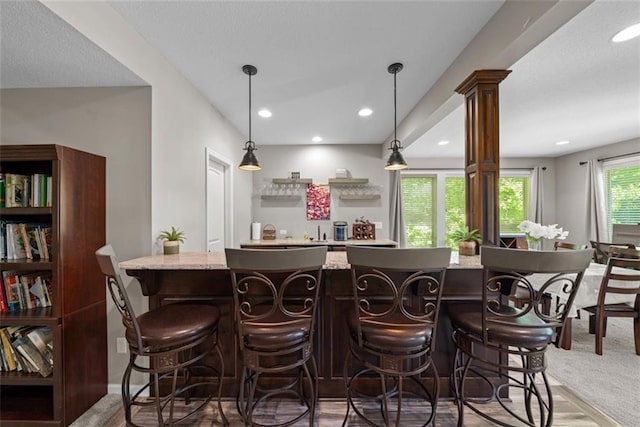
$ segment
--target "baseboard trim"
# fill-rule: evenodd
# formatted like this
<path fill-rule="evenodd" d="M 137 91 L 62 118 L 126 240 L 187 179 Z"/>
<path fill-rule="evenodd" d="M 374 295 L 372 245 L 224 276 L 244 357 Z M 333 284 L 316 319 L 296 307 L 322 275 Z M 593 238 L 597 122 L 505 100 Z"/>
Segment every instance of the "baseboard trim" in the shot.
<path fill-rule="evenodd" d="M 115 394 L 120 395 L 122 390 L 122 385 L 120 384 L 109 384 L 108 387 L 108 394 Z M 141 390 L 143 386 L 139 385 L 132 385 L 130 386 L 131 390 L 131 393 L 134 394 Z M 148 389 L 141 393 L 141 396 L 148 397 L 149 395 Z"/>

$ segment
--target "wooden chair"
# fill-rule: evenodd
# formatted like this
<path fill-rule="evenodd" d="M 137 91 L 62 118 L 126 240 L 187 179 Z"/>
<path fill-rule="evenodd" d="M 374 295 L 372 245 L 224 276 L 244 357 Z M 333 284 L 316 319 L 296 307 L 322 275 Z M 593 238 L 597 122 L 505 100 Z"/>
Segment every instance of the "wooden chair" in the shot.
<path fill-rule="evenodd" d="M 380 405 L 380 414 L 384 425 L 404 426 L 401 420 L 403 398 L 410 397 L 424 400 L 429 411 L 421 420 L 425 425 L 434 423 L 439 393 L 439 380 L 436 367 L 432 360 L 435 343 L 440 303 L 446 270 L 450 262 L 451 248 L 427 248 L 405 249 L 347 246 L 347 257 L 351 270 L 354 307 L 347 317 L 347 326 L 350 333 L 350 348 L 344 363 L 344 380 L 348 405 L 343 425 L 347 425 L 350 407 L 369 425 L 375 425 L 381 421 L 371 419 L 371 412 L 359 408 L 366 399 Z M 379 389 L 365 394 L 358 384 L 360 377 L 370 379 L 371 375 L 379 378 Z M 424 383 L 424 373 L 429 369 L 433 371 L 433 387 L 427 387 Z M 415 293 L 421 296 L 422 303 L 415 307 L 409 306 L 410 296 Z M 395 400 L 395 410 L 389 410 L 390 403 Z M 356 401 L 354 397 L 362 398 Z"/>
<path fill-rule="evenodd" d="M 173 425 L 203 410 L 213 398 L 217 399 L 218 409 L 223 425 L 229 425 L 221 406 L 222 377 L 224 370 L 224 362 L 218 339 L 218 329 L 220 313 L 217 307 L 204 303 L 178 303 L 165 305 L 139 315 L 133 310 L 111 244 L 96 250 L 96 256 L 102 272 L 107 278 L 107 287 L 116 307 L 121 314 L 130 355 L 130 359 L 122 378 L 122 397 L 127 426 L 138 426 L 132 420 L 132 406 L 156 407 L 157 426 Z M 174 420 L 174 404 L 177 397 L 184 397 L 187 406 L 191 405 L 191 394 L 198 390 L 209 390 L 217 382 L 216 394 L 208 393 L 206 398 L 189 410 L 186 415 Z M 149 375 L 149 382 L 132 395 L 130 385 L 132 370 Z M 162 396 L 161 383 L 171 386 L 169 393 Z M 140 363 L 137 358 L 145 358 L 147 363 Z M 217 358 L 218 366 L 211 364 Z M 147 392 L 152 398 L 145 397 Z M 218 379 L 212 381 L 212 375 Z"/>
<path fill-rule="evenodd" d="M 556 240 L 554 243 L 554 250 L 583 250 L 587 249 L 587 245 L 583 244 L 577 244 L 564 241 L 560 241 Z"/>
<path fill-rule="evenodd" d="M 594 251 L 593 261 L 597 263 L 603 264 L 607 264 L 608 257 L 612 247 L 625 247 L 631 249 L 635 249 L 635 245 L 632 243 L 616 243 L 600 242 L 591 240 L 590 244 Z"/>
<path fill-rule="evenodd" d="M 286 249 L 225 249 L 227 265 L 230 269 L 233 289 L 235 319 L 241 362 L 241 376 L 237 401 L 237 407 L 245 425 L 289 426 L 309 416 L 309 426 L 313 427 L 318 393 L 318 371 L 314 353 L 314 338 L 317 304 L 321 282 L 323 265 L 326 261 L 327 246 L 308 248 Z M 255 407 L 271 397 L 288 395 L 295 398 L 303 408 L 298 414 L 293 414 L 290 419 L 277 424 L 254 421 Z M 280 377 L 281 381 L 260 382 L 261 374 Z"/>
<path fill-rule="evenodd" d="M 611 248 L 609 255 L 606 271 L 602 281 L 596 305 L 584 308 L 590 314 L 590 331 L 595 325 L 595 352 L 599 355 L 603 355 L 603 341 L 606 331 L 606 322 L 608 317 L 632 317 L 634 324 L 633 331 L 636 355 L 640 355 L 640 250 L 625 248 Z M 607 294 L 622 294 L 635 295 L 635 303 L 620 303 L 614 304 L 606 303 Z M 628 282 L 636 286 L 625 287 L 612 283 L 611 280 Z M 628 269 L 623 272 L 621 268 Z"/>
<path fill-rule="evenodd" d="M 549 426 L 553 425 L 553 398 L 546 374 L 547 361 L 545 353 L 548 346 L 560 337 L 554 332 L 561 327 L 570 310 L 584 273 L 590 262 L 592 254 L 590 250 L 564 251 L 526 251 L 483 246 L 480 254 L 483 267 L 482 302 L 461 303 L 449 305 L 449 313 L 454 332 L 452 336 L 456 349 L 451 380 L 458 412 L 458 426 L 464 425 L 464 408 L 468 407 L 481 416 L 500 425 L 514 424 L 497 420 L 492 414 L 479 408 L 479 404 L 498 401 L 517 422 L 532 426 L 536 425 Z M 527 288 L 533 300 L 526 303 L 522 309 L 513 308 L 504 301 L 505 287 L 510 287 L 517 283 Z M 550 315 L 542 314 L 537 296 L 547 292 L 560 292 L 565 294 L 567 302 Z M 487 396 L 480 398 L 467 397 L 465 390 L 467 376 L 473 373 L 489 392 Z M 505 387 L 517 387 L 523 390 L 525 413 L 517 413 L 511 410 L 510 398 Z M 550 278 L 536 292 L 526 276 L 537 273 L 550 274 Z M 543 387 L 535 378 L 539 373 L 542 378 Z M 520 359 L 521 364 L 513 364 L 512 357 Z"/>

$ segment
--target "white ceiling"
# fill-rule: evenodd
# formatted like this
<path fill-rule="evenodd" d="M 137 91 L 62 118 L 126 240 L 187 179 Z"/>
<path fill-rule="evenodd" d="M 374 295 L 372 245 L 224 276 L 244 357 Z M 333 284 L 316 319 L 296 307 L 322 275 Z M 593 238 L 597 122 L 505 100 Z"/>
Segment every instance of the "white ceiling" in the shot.
<path fill-rule="evenodd" d="M 410 112 L 502 5 L 502 1 L 287 1 L 173 1 L 114 1 L 110 4 L 200 90 L 243 134 L 248 135 L 248 77 L 240 70 L 245 63 L 257 66 L 258 74 L 252 78 L 252 137 L 258 146 L 273 144 L 310 144 L 314 134 L 324 137 L 323 144 L 364 143 L 383 143 L 393 131 L 393 76 L 386 71 L 391 62 L 402 62 L 406 68 L 397 76 L 398 123 Z M 500 86 L 501 110 L 501 155 L 505 157 L 524 156 L 556 156 L 640 136 L 640 38 L 621 44 L 611 44 L 611 36 L 624 27 L 640 21 L 640 2 L 599 0 L 588 7 L 508 69 L 514 70 Z M 143 81 L 44 7 L 33 1 L 0 1 L 0 86 L 4 88 L 145 85 Z M 406 157 L 463 157 L 464 119 L 461 107 L 416 140 L 404 140 Z M 365 105 L 375 110 L 369 118 L 360 118 L 356 112 Z M 255 114 L 262 107 L 274 112 L 269 120 Z M 442 148 L 435 143 L 444 139 L 452 142 Z M 554 146 L 561 139 L 570 140 L 570 145 Z"/>

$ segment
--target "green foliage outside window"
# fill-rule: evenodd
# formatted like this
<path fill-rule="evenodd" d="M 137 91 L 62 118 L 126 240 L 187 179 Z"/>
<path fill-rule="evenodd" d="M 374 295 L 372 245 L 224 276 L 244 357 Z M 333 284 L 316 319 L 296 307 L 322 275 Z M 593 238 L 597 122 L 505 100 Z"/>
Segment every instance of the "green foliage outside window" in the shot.
<path fill-rule="evenodd" d="M 501 177 L 499 181 L 499 202 L 500 234 L 521 234 L 518 226 L 523 220 L 528 219 L 529 201 L 529 177 Z"/>
<path fill-rule="evenodd" d="M 435 197 L 434 191 L 435 185 L 435 177 L 428 176 L 402 177 L 402 199 L 405 223 L 408 245 L 411 247 L 431 247 L 435 246 Z"/>
<path fill-rule="evenodd" d="M 445 228 L 446 232 L 445 239 L 445 247 L 458 248 L 458 242 L 452 237 L 457 231 L 467 229 L 466 223 L 465 200 L 465 177 L 445 177 L 445 206 L 446 210 L 445 221 Z"/>
<path fill-rule="evenodd" d="M 465 205 L 465 178 L 461 176 L 445 176 L 445 196 L 444 207 L 437 208 L 435 200 L 436 176 L 402 176 L 402 188 L 403 206 L 408 243 L 410 247 L 436 246 L 436 234 L 438 215 L 444 218 L 445 245 L 457 250 L 457 241 L 451 236 L 459 230 L 467 229 Z M 499 202 L 500 232 L 504 234 L 520 233 L 517 227 L 520 222 L 528 218 L 529 184 L 529 176 L 512 176 L 510 177 L 501 177 L 499 181 L 500 197 Z"/>
<path fill-rule="evenodd" d="M 640 224 L 640 165 L 608 169 L 605 173 L 605 187 L 607 195 L 608 220 L 609 234 L 612 235 L 612 224 Z"/>

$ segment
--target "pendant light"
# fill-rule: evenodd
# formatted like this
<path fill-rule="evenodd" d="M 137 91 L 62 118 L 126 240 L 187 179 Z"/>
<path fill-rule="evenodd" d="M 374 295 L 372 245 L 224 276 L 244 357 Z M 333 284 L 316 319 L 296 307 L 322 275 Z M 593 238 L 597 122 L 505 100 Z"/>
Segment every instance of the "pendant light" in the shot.
<path fill-rule="evenodd" d="M 256 75 L 257 73 L 257 68 L 252 65 L 244 65 L 241 70 L 249 76 L 249 140 L 246 141 L 244 149 L 246 152 L 239 166 L 239 169 L 249 171 L 254 171 L 261 170 L 261 167 L 254 153 L 257 149 L 251 138 L 251 76 Z"/>
<path fill-rule="evenodd" d="M 406 162 L 400 152 L 401 146 L 396 134 L 397 130 L 397 119 L 396 96 L 396 74 L 403 69 L 403 63 L 394 63 L 388 66 L 388 72 L 394 74 L 394 138 L 391 142 L 391 146 L 389 148 L 392 152 L 384 168 L 387 170 L 398 170 L 405 169 L 408 167 Z"/>

